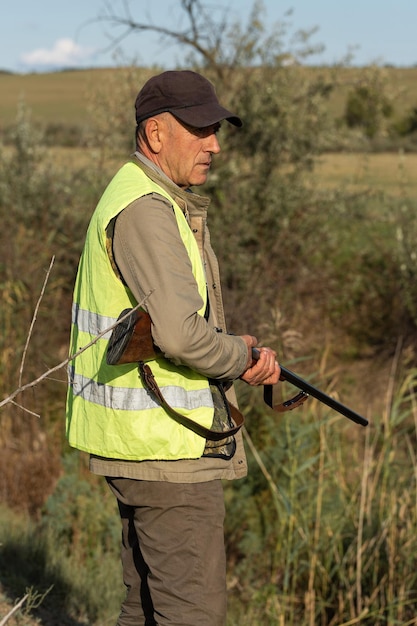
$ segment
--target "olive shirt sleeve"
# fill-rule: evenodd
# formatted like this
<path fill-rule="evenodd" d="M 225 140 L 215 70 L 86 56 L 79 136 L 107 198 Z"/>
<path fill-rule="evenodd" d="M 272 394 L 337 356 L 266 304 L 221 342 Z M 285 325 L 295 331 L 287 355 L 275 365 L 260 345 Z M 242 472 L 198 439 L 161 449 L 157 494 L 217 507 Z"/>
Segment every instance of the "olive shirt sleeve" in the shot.
<path fill-rule="evenodd" d="M 134 201 L 117 216 L 114 229 L 113 250 L 115 262 L 125 282 L 139 303 L 152 291 L 145 304 L 152 320 L 152 333 L 154 340 L 166 357 L 178 365 L 185 365 L 209 377 L 221 379 L 237 379 L 246 368 L 247 350 L 246 345 L 242 338 L 216 332 L 198 312 L 203 305 L 192 270 L 191 262 L 180 235 L 172 205 L 159 194 L 151 194 Z"/>

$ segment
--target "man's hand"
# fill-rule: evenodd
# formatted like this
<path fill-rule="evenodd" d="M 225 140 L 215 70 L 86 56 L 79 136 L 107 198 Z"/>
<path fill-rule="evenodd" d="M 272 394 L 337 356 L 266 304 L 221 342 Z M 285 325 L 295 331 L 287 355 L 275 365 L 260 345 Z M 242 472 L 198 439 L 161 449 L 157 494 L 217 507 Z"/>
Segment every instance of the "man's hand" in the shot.
<path fill-rule="evenodd" d="M 268 347 L 257 348 L 260 354 L 259 359 L 255 361 L 252 356 L 252 348 L 256 347 L 257 341 L 255 337 L 245 335 L 241 337 L 245 340 L 248 347 L 248 358 L 247 367 L 240 378 L 250 385 L 255 386 L 261 385 L 276 384 L 279 380 L 281 371 L 278 363 L 276 359 L 276 352 Z"/>

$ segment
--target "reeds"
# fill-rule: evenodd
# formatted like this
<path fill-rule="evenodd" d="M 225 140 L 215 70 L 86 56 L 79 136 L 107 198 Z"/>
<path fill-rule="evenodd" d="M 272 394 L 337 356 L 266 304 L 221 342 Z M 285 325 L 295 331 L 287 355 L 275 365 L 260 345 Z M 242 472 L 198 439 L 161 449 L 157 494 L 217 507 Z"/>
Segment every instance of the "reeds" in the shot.
<path fill-rule="evenodd" d="M 318 405 L 305 405 L 302 417 L 288 414 L 274 427 L 279 433 L 281 454 L 276 443 L 269 439 L 269 447 L 262 441 L 263 452 L 259 451 L 252 438 L 248 439 L 249 447 L 268 484 L 269 498 L 258 480 L 253 481 L 252 503 L 258 510 L 250 508 L 249 523 L 260 528 L 259 519 L 263 520 L 262 555 L 252 554 L 250 545 L 234 570 L 242 577 L 231 592 L 231 605 L 235 614 L 230 614 L 229 625 L 330 626 L 401 624 L 417 624 L 417 459 L 416 450 L 417 432 L 416 371 L 412 369 L 393 396 L 393 386 L 388 384 L 384 415 L 369 415 L 370 425 L 365 429 L 350 425 Z"/>

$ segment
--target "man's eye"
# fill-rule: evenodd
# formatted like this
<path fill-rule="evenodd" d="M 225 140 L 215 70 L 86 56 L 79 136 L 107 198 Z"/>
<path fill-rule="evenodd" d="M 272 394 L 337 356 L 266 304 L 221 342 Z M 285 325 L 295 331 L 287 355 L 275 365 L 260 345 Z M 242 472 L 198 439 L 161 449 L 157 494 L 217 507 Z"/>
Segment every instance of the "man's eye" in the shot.
<path fill-rule="evenodd" d="M 212 126 L 204 128 L 194 129 L 194 135 L 195 133 L 198 137 L 203 138 L 207 137 L 213 134 L 217 134 L 218 133 L 220 129 L 220 125 L 214 125 L 216 126 Z"/>

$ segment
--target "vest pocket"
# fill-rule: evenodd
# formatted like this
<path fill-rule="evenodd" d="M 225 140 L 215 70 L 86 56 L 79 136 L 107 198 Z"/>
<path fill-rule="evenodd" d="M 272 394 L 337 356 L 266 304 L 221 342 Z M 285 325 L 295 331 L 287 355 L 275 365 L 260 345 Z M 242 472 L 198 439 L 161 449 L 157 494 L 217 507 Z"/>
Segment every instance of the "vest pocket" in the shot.
<path fill-rule="evenodd" d="M 222 383 L 215 380 L 209 380 L 210 390 L 213 398 L 214 412 L 213 423 L 210 429 L 221 432 L 229 429 L 234 426 L 225 394 Z M 206 440 L 205 448 L 203 453 L 203 457 L 212 456 L 227 459 L 232 458 L 236 450 L 236 443 L 233 435 L 219 441 Z"/>

